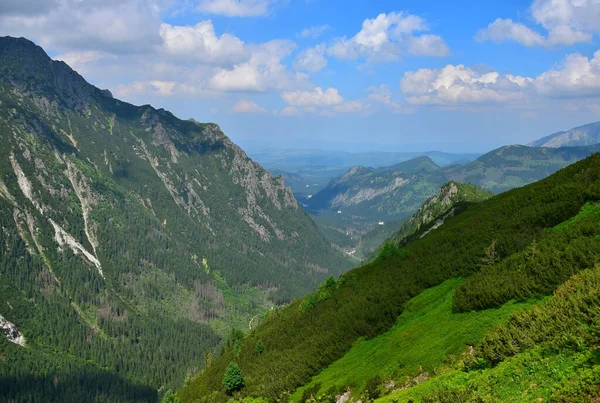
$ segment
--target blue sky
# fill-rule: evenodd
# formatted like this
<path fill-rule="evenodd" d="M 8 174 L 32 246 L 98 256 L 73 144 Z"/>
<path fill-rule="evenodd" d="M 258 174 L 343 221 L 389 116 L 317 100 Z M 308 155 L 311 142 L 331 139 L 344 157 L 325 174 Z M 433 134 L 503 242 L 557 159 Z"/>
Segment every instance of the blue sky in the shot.
<path fill-rule="evenodd" d="M 600 0 L 467 1 L 201 0 L 33 0 L 29 2 L 6 0 L 0 6 L 0 35 L 24 36 L 43 46 L 53 58 L 66 61 L 95 85 L 110 89 L 116 97 L 138 104 L 150 104 L 173 111 L 178 117 L 217 122 L 233 140 L 246 149 L 281 148 L 322 148 L 355 151 L 368 150 L 482 152 L 505 144 L 526 143 L 549 133 L 600 120 L 600 58 L 598 38 L 600 31 Z"/>

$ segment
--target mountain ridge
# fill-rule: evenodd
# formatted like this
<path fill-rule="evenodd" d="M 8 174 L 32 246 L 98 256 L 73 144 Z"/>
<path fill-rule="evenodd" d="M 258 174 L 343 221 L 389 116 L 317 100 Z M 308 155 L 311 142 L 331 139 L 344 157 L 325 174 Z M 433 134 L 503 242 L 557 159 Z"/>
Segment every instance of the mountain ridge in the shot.
<path fill-rule="evenodd" d="M 65 393 L 80 393 L 78 401 L 92 400 L 101 377 L 116 377 L 123 388 L 128 382 L 144 385 L 140 393 L 154 394 L 161 388 L 177 388 L 185 378 L 205 366 L 205 353 L 215 353 L 232 326 L 247 329 L 249 319 L 278 304 L 303 296 L 330 275 L 338 275 L 352 264 L 325 240 L 281 177 L 273 177 L 236 145 L 213 123 L 180 120 L 171 113 L 148 105 L 135 106 L 112 97 L 108 91 L 97 89 L 64 63 L 51 60 L 42 48 L 24 39 L 0 38 L 0 314 L 23 335 L 28 351 L 11 347 L 6 358 L 15 365 L 2 366 L 2 375 L 15 380 L 17 394 L 30 390 L 43 395 L 53 377 L 72 379 L 69 368 L 84 371 L 81 391 L 65 384 Z M 44 368 L 43 375 L 33 371 L 28 379 L 18 368 Z M 39 385 L 28 380 L 41 375 Z"/>
<path fill-rule="evenodd" d="M 554 148 L 561 147 L 571 147 L 592 145 L 600 143 L 600 122 L 593 122 L 564 131 L 560 131 L 541 138 L 530 143 L 529 145 L 539 147 L 550 147 Z"/>

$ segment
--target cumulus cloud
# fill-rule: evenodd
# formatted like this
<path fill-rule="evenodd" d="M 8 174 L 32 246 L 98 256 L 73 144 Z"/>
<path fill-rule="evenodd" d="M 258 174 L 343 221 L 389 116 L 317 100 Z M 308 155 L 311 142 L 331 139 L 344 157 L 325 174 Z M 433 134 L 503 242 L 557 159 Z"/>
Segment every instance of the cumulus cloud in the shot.
<path fill-rule="evenodd" d="M 319 25 L 306 28 L 301 31 L 298 35 L 299 37 L 306 38 L 317 38 L 324 34 L 327 30 L 331 29 L 330 25 L 324 24 L 326 25 Z"/>
<path fill-rule="evenodd" d="M 242 61 L 248 57 L 248 52 L 244 45 L 243 41 L 236 37 L 228 34 L 217 36 L 212 22 L 210 20 L 200 22 L 193 26 L 175 26 L 165 23 L 161 24 L 160 31 L 160 35 L 163 40 L 163 47 L 165 52 L 170 56 L 176 56 L 186 60 L 195 59 L 200 60 L 207 64 L 228 65 Z"/>
<path fill-rule="evenodd" d="M 553 97 L 600 97 L 600 50 L 594 53 L 593 57 L 589 58 L 580 54 L 572 54 L 567 56 L 561 67 L 546 72 L 538 76 L 535 81 L 536 91 L 541 94 Z"/>
<path fill-rule="evenodd" d="M 516 100 L 522 96 L 522 90 L 531 80 L 526 78 L 509 75 L 501 75 L 496 72 L 478 72 L 463 65 L 449 65 L 441 69 L 421 69 L 415 72 L 406 72 L 401 81 L 401 90 L 407 95 L 406 100 L 413 104 L 432 104 L 436 105 L 467 104 L 480 104 L 504 102 Z"/>
<path fill-rule="evenodd" d="M 282 90 L 298 87 L 307 87 L 306 75 L 300 73 L 292 74 L 281 61 L 285 56 L 289 55 L 296 45 L 292 42 L 283 40 L 274 40 L 266 43 L 249 47 L 250 57 L 248 61 L 234 65 L 232 68 L 221 68 L 212 77 L 209 82 L 212 89 L 223 91 L 257 91 Z"/>
<path fill-rule="evenodd" d="M 362 101 L 358 100 L 354 101 L 351 101 L 343 103 L 339 105 L 334 106 L 333 110 L 334 112 L 349 113 L 356 112 L 360 112 L 364 110 L 366 106 Z"/>
<path fill-rule="evenodd" d="M 326 49 L 326 45 L 321 44 L 312 48 L 306 49 L 299 53 L 294 60 L 293 64 L 293 68 L 297 70 L 313 73 L 320 71 L 327 66 L 328 62 L 324 55 Z"/>
<path fill-rule="evenodd" d="M 280 115 L 285 116 L 298 116 L 301 114 L 300 113 L 296 107 L 286 106 L 288 107 L 285 107 L 281 110 Z"/>
<path fill-rule="evenodd" d="M 242 99 L 233 106 L 232 111 L 238 113 L 262 113 L 266 112 L 266 109 L 261 107 L 254 102 Z"/>
<path fill-rule="evenodd" d="M 297 91 L 283 92 L 281 95 L 284 101 L 293 106 L 329 106 L 342 104 L 344 101 L 336 88 L 329 88 L 324 91 L 321 87 L 317 87 L 311 91 Z"/>
<path fill-rule="evenodd" d="M 400 87 L 408 102 L 414 104 L 449 105 L 462 105 L 512 103 L 528 103 L 544 97 L 563 99 L 568 98 L 600 98 L 600 50 L 590 58 L 580 54 L 569 54 L 560 66 L 534 77 L 526 77 L 499 73 L 495 71 L 481 71 L 461 65 L 448 65 L 441 69 L 422 69 L 404 74 Z"/>
<path fill-rule="evenodd" d="M 499 18 L 477 33 L 476 38 L 481 41 L 490 40 L 496 42 L 502 42 L 510 40 L 518 42 L 526 46 L 544 46 L 567 45 L 583 42 L 590 42 L 594 34 L 600 33 L 600 2 L 596 0 L 535 0 L 529 10 L 533 21 L 547 32 L 545 36 L 521 23 L 508 19 Z"/>
<path fill-rule="evenodd" d="M 74 0 L 54 1 L 24 1 L 20 3 L 31 5 L 40 5 L 39 9 L 24 6 L 14 7 L 17 2 L 11 1 L 0 6 L 0 35 L 24 36 L 36 40 L 43 47 L 65 51 L 101 51 L 116 54 L 144 53 L 161 44 L 161 39 L 159 33 L 161 4 L 157 1 L 129 0 L 84 1 Z"/>
<path fill-rule="evenodd" d="M 172 81 L 149 80 L 151 81 L 138 81 L 128 84 L 123 84 L 118 86 L 115 91 L 115 95 L 122 97 L 127 97 L 133 94 L 140 94 L 138 93 L 150 94 L 165 97 L 182 94 L 194 94 L 197 90 L 190 86 Z"/>
<path fill-rule="evenodd" d="M 441 37 L 434 35 L 425 35 L 417 36 L 416 33 L 426 31 L 430 28 L 421 17 L 400 12 L 380 13 L 376 18 L 363 20 L 362 28 L 357 34 L 350 38 L 345 37 L 337 38 L 332 46 L 326 51 L 330 55 L 342 59 L 353 60 L 359 58 L 364 58 L 368 61 L 393 61 L 398 59 L 403 52 L 410 54 L 434 56 L 445 56 L 449 54 L 449 49 Z"/>
<path fill-rule="evenodd" d="M 268 15 L 270 6 L 276 1 L 272 0 L 201 0 L 201 1 L 197 8 L 199 11 L 210 14 L 224 15 L 230 17 L 250 17 Z"/>

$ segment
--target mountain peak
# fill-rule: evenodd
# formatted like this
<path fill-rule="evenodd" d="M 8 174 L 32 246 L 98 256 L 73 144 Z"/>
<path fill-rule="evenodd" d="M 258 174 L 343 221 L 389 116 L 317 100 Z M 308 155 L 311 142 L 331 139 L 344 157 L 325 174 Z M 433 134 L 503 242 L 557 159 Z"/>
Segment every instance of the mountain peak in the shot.
<path fill-rule="evenodd" d="M 8 84 L 18 90 L 30 95 L 34 94 L 47 97 L 57 101 L 63 102 L 77 110 L 84 108 L 92 97 L 112 97 L 109 91 L 99 89 L 88 83 L 84 78 L 62 61 L 53 61 L 43 49 L 25 38 L 16 38 L 8 37 L 0 37 L 0 82 Z"/>
<path fill-rule="evenodd" d="M 550 147 L 552 148 L 567 147 L 586 146 L 600 143 L 600 122 L 595 122 L 573 128 L 567 131 L 560 131 L 544 137 L 529 144 L 530 146 L 541 147 Z"/>

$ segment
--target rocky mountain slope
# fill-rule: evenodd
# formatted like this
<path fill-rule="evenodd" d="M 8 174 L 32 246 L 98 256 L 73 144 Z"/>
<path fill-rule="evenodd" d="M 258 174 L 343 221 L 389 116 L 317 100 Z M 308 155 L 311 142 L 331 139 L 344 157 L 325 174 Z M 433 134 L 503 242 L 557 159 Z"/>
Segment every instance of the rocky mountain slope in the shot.
<path fill-rule="evenodd" d="M 551 147 L 555 148 L 560 147 L 569 147 L 593 145 L 600 143 L 600 122 L 596 122 L 573 128 L 567 131 L 560 131 L 535 141 L 529 144 L 530 146 L 539 147 Z"/>
<path fill-rule="evenodd" d="M 439 185 L 436 180 L 443 180 L 441 176 L 434 174 L 441 168 L 428 157 L 419 157 L 390 166 L 376 169 L 357 166 L 351 168 L 339 178 L 333 180 L 323 189 L 316 194 L 307 202 L 309 211 L 331 210 L 346 215 L 359 215 L 367 218 L 385 220 L 392 218 L 398 219 L 415 211 L 423 200 L 421 200 L 422 194 L 435 192 Z"/>
<path fill-rule="evenodd" d="M 246 328 L 248 320 L 274 304 L 304 295 L 330 275 L 338 275 L 349 268 L 349 263 L 323 237 L 280 177 L 275 178 L 248 157 L 214 124 L 179 119 L 169 112 L 146 105 L 136 106 L 114 99 L 108 91 L 95 88 L 64 63 L 51 60 L 42 49 L 28 40 L 0 37 L 0 273 L 0 311 L 4 333 L 13 342 L 1 359 L 13 364 L 0 366 L 3 379 L 12 379 L 16 389 L 42 392 L 52 381 L 68 390 L 72 373 L 61 373 L 69 368 L 93 375 L 81 382 L 93 396 L 97 380 L 107 375 L 141 386 L 140 394 L 153 393 L 162 386 L 175 387 L 204 365 L 204 353 L 216 347 L 232 325 Z M 26 344 L 27 352 L 16 344 Z M 83 393 L 82 400 L 93 400 Z"/>
<path fill-rule="evenodd" d="M 493 192 L 478 187 L 472 184 L 463 184 L 452 181 L 445 184 L 439 189 L 438 193 L 425 200 L 417 212 L 403 223 L 402 226 L 388 241 L 394 244 L 399 245 L 405 244 L 410 236 L 417 237 L 422 237 L 431 231 L 439 227 L 449 218 L 453 216 L 467 206 L 460 206 L 461 204 L 481 202 L 493 196 Z"/>

